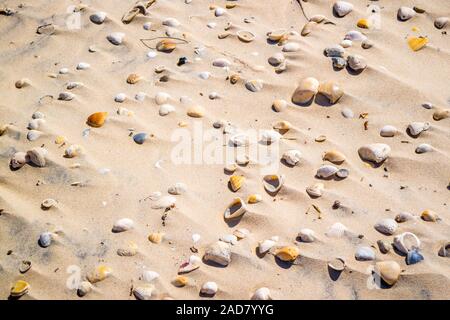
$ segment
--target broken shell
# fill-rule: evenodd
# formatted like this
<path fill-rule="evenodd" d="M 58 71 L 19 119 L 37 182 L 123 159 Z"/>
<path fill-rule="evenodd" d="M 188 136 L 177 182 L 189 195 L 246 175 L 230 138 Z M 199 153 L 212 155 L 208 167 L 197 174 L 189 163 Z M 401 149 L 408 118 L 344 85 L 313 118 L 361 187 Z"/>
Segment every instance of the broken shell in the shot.
<path fill-rule="evenodd" d="M 410 251 L 416 248 L 420 248 L 421 243 L 419 239 L 414 233 L 409 232 L 405 232 L 395 237 L 394 238 L 393 243 L 396 249 L 405 254 L 406 254 Z"/>
<path fill-rule="evenodd" d="M 450 242 L 448 242 L 446 243 L 440 247 L 439 252 L 438 250 L 438 255 L 442 257 L 450 257 Z"/>
<path fill-rule="evenodd" d="M 179 268 L 178 270 L 178 274 L 181 274 L 188 273 L 195 270 L 199 268 L 200 266 L 201 259 L 197 256 L 195 255 L 191 255 L 188 261 L 182 263 Z"/>
<path fill-rule="evenodd" d="M 220 241 L 234 245 L 236 244 L 238 240 L 236 236 L 232 234 L 227 234 L 225 235 L 220 237 L 219 239 Z"/>
<path fill-rule="evenodd" d="M 243 184 L 245 180 L 246 179 L 242 176 L 238 176 L 234 175 L 230 177 L 229 181 L 231 189 L 235 192 L 239 190 Z"/>
<path fill-rule="evenodd" d="M 143 78 L 137 74 L 130 74 L 127 78 L 126 82 L 129 84 L 135 84 L 141 80 Z"/>
<path fill-rule="evenodd" d="M 450 117 L 450 109 L 446 109 L 438 108 L 438 110 L 437 108 L 433 114 L 433 119 L 437 121 L 445 119 Z"/>
<path fill-rule="evenodd" d="M 313 21 L 308 21 L 303 27 L 301 31 L 301 35 L 304 36 L 306 36 L 311 33 L 313 29 L 317 26 L 318 23 Z"/>
<path fill-rule="evenodd" d="M 449 18 L 447 17 L 439 17 L 434 21 L 434 25 L 437 29 L 441 29 L 445 27 L 448 23 L 449 22 Z"/>
<path fill-rule="evenodd" d="M 425 209 L 421 214 L 422 221 L 423 220 L 429 222 L 435 222 L 439 220 L 440 219 L 436 212 L 432 211 L 433 210 Z"/>
<path fill-rule="evenodd" d="M 211 261 L 218 264 L 222 266 L 227 266 L 231 261 L 231 253 L 230 246 L 229 244 L 222 241 L 218 241 L 206 248 L 203 258 L 206 261 Z"/>
<path fill-rule="evenodd" d="M 95 127 L 99 127 L 103 126 L 108 115 L 108 112 L 97 112 L 90 115 L 87 120 L 87 124 L 90 126 Z"/>
<path fill-rule="evenodd" d="M 309 102 L 317 93 L 319 89 L 319 82 L 316 78 L 309 77 L 302 80 L 292 96 L 292 102 L 298 104 L 304 104 Z"/>
<path fill-rule="evenodd" d="M 254 204 L 262 201 L 262 196 L 258 194 L 253 194 L 248 196 L 247 201 L 250 204 Z"/>
<path fill-rule="evenodd" d="M 272 105 L 272 109 L 277 112 L 280 112 L 286 109 L 287 107 L 287 101 L 280 99 L 276 100 L 275 100 Z"/>
<path fill-rule="evenodd" d="M 332 165 L 323 165 L 317 170 L 316 175 L 319 178 L 323 178 L 325 179 L 330 177 L 334 175 L 338 170 L 339 169 Z"/>
<path fill-rule="evenodd" d="M 408 38 L 408 44 L 410 48 L 414 51 L 418 51 L 427 45 L 428 41 L 429 41 L 427 37 L 412 37 Z"/>
<path fill-rule="evenodd" d="M 107 36 L 107 40 L 111 43 L 115 45 L 119 45 L 122 44 L 123 40 L 125 36 L 125 34 L 121 32 L 113 32 Z"/>
<path fill-rule="evenodd" d="M 270 57 L 269 56 L 268 62 L 273 66 L 277 66 L 281 64 L 285 61 L 285 57 L 283 53 L 282 52 L 278 52 L 276 53 Z"/>
<path fill-rule="evenodd" d="M 393 219 L 382 219 L 375 224 L 374 228 L 381 233 L 387 235 L 393 235 L 397 229 L 399 227 L 398 226 L 397 222 Z"/>
<path fill-rule="evenodd" d="M 178 181 L 175 185 L 168 188 L 168 193 L 174 195 L 179 195 L 184 194 L 187 190 L 187 185 L 183 183 L 179 182 Z"/>
<path fill-rule="evenodd" d="M 259 242 L 258 249 L 258 251 L 260 255 L 267 253 L 276 243 L 274 240 L 269 240 L 271 239 L 267 240 L 266 240 Z"/>
<path fill-rule="evenodd" d="M 292 166 L 296 166 L 300 161 L 302 157 L 301 151 L 297 150 L 292 149 L 294 150 L 289 150 L 283 153 L 282 158 L 285 162 Z"/>
<path fill-rule="evenodd" d="M 47 210 L 57 205 L 57 201 L 53 199 L 49 198 L 44 200 L 41 202 L 41 208 L 45 210 Z"/>
<path fill-rule="evenodd" d="M 272 300 L 271 296 L 270 291 L 268 288 L 264 287 L 257 289 L 254 293 L 251 298 L 251 300 Z"/>
<path fill-rule="evenodd" d="M 358 149 L 358 152 L 360 156 L 364 161 L 368 161 L 378 163 L 380 163 L 387 159 L 391 151 L 391 149 L 388 145 L 380 143 L 374 143 L 376 144 L 371 144 L 363 146 Z"/>
<path fill-rule="evenodd" d="M 386 125 L 382 127 L 380 131 L 380 136 L 385 137 L 394 137 L 397 132 L 398 132 L 397 128 L 391 125 Z"/>
<path fill-rule="evenodd" d="M 322 159 L 328 161 L 329 161 L 335 164 L 342 164 L 346 159 L 345 155 L 342 153 L 336 150 L 331 150 L 326 152 L 325 152 Z"/>
<path fill-rule="evenodd" d="M 359 72 L 363 70 L 367 67 L 367 63 L 365 59 L 361 56 L 357 55 L 349 55 L 347 59 L 348 66 L 354 71 L 357 72 Z"/>
<path fill-rule="evenodd" d="M 339 169 L 336 173 L 336 176 L 339 178 L 343 179 L 347 178 L 349 174 L 349 170 L 344 168 Z"/>
<path fill-rule="evenodd" d="M 406 21 L 410 19 L 416 15 L 416 13 L 413 9 L 408 7 L 403 6 L 398 9 L 397 16 L 400 21 Z"/>
<path fill-rule="evenodd" d="M 355 259 L 358 261 L 368 261 L 375 260 L 375 254 L 374 250 L 370 247 L 364 246 L 358 248 L 355 254 Z"/>
<path fill-rule="evenodd" d="M 126 245 L 125 247 L 119 248 L 117 250 L 117 255 L 127 257 L 136 255 L 138 251 L 138 247 L 137 244 L 131 241 L 129 241 Z"/>
<path fill-rule="evenodd" d="M 279 191 L 283 185 L 284 183 L 284 176 L 275 174 L 273 175 L 265 175 L 263 178 L 263 183 L 265 190 L 269 193 L 275 193 Z"/>
<path fill-rule="evenodd" d="M 171 39 L 163 39 L 156 44 L 156 49 L 161 52 L 169 53 L 173 51 L 176 47 L 176 45 L 177 45 L 175 41 Z"/>
<path fill-rule="evenodd" d="M 249 91 L 253 92 L 257 92 L 261 90 L 262 90 L 263 86 L 263 81 L 259 79 L 253 79 L 245 82 L 245 86 Z"/>
<path fill-rule="evenodd" d="M 393 261 L 380 261 L 375 264 L 375 271 L 383 281 L 389 285 L 393 285 L 398 281 L 401 271 L 400 265 L 397 262 Z"/>
<path fill-rule="evenodd" d="M 345 268 L 345 263 L 343 259 L 339 258 L 336 258 L 328 262 L 328 266 L 329 268 L 338 272 L 340 272 L 344 270 Z"/>
<path fill-rule="evenodd" d="M 187 285 L 189 281 L 189 278 L 185 276 L 180 276 L 179 274 L 172 282 L 172 284 L 177 287 L 183 287 Z"/>
<path fill-rule="evenodd" d="M 26 155 L 30 162 L 36 166 L 40 167 L 44 167 L 46 164 L 46 160 L 45 158 L 47 154 L 47 150 L 43 148 L 38 147 L 32 149 L 28 151 Z"/>
<path fill-rule="evenodd" d="M 323 193 L 324 189 L 324 185 L 321 183 L 317 183 L 313 185 L 306 188 L 306 192 L 312 197 L 321 197 Z"/>
<path fill-rule="evenodd" d="M 163 239 L 165 234 L 160 232 L 154 232 L 156 233 L 152 233 L 148 236 L 148 240 L 153 243 L 155 244 L 159 244 L 161 243 Z"/>
<path fill-rule="evenodd" d="M 83 152 L 83 148 L 79 145 L 75 144 L 70 146 L 65 150 L 65 157 L 70 158 L 71 158 L 75 157 L 79 155 Z"/>
<path fill-rule="evenodd" d="M 430 152 L 434 149 L 433 148 L 431 145 L 424 143 L 417 146 L 417 148 L 415 150 L 416 153 L 420 154 L 428 152 Z"/>
<path fill-rule="evenodd" d="M 203 284 L 200 291 L 201 293 L 202 294 L 212 296 L 216 294 L 218 290 L 218 285 L 214 282 L 210 281 Z"/>
<path fill-rule="evenodd" d="M 126 231 L 132 229 L 134 226 L 134 221 L 128 218 L 123 218 L 116 221 L 113 226 L 112 231 L 113 232 L 117 233 Z"/>
<path fill-rule="evenodd" d="M 227 219 L 234 219 L 239 217 L 246 213 L 247 211 L 245 204 L 241 198 L 235 198 L 227 207 L 224 213 L 224 218 Z"/>
<path fill-rule="evenodd" d="M 333 9 L 335 13 L 338 17 L 343 17 L 345 16 L 353 10 L 353 4 L 350 3 L 345 1 L 336 1 L 333 6 Z"/>
<path fill-rule="evenodd" d="M 250 233 L 249 229 L 241 228 L 233 231 L 233 235 L 237 237 L 238 240 L 246 238 Z"/>
<path fill-rule="evenodd" d="M 422 254 L 417 250 L 419 249 L 414 249 L 410 251 L 409 251 L 406 258 L 406 264 L 409 265 L 415 264 L 423 260 L 424 260 L 424 258 Z"/>
<path fill-rule="evenodd" d="M 22 274 L 27 272 L 31 267 L 32 266 L 31 261 L 25 260 L 23 260 L 20 265 L 19 268 L 19 272 L 22 273 Z"/>
<path fill-rule="evenodd" d="M 10 295 L 13 297 L 20 297 L 29 292 L 30 286 L 27 282 L 22 280 L 17 280 L 19 281 L 16 281 L 10 291 Z"/>
<path fill-rule="evenodd" d="M 284 45 L 283 44 L 282 51 L 285 52 L 296 52 L 300 50 L 300 44 L 295 42 L 289 42 Z"/>
<path fill-rule="evenodd" d="M 244 42 L 250 42 L 254 40 L 255 39 L 255 35 L 252 32 L 248 31 L 240 30 L 236 32 L 238 39 Z"/>
<path fill-rule="evenodd" d="M 82 297 L 89 293 L 92 289 L 93 287 L 91 283 L 87 281 L 82 281 L 77 289 L 77 295 L 80 297 Z"/>
<path fill-rule="evenodd" d="M 187 111 L 187 115 L 194 118 L 199 118 L 203 117 L 205 112 L 204 108 L 198 105 L 194 105 L 196 106 L 191 106 Z"/>
<path fill-rule="evenodd" d="M 408 128 L 407 128 L 410 134 L 415 137 L 419 136 L 422 132 L 427 130 L 430 128 L 430 124 L 427 122 L 413 122 L 408 125 Z"/>
<path fill-rule="evenodd" d="M 268 40 L 276 42 L 283 40 L 285 40 L 287 37 L 287 30 L 285 29 L 278 29 L 267 33 Z"/>
<path fill-rule="evenodd" d="M 16 169 L 20 168 L 25 165 L 25 164 L 27 161 L 27 154 L 24 152 L 18 152 L 14 153 L 10 160 L 10 164 L 11 168 Z"/>
<path fill-rule="evenodd" d="M 287 246 L 276 250 L 275 252 L 275 256 L 279 259 L 286 262 L 292 262 L 298 257 L 300 253 L 298 248 L 294 246 Z"/>
<path fill-rule="evenodd" d="M 18 89 L 20 89 L 30 85 L 31 83 L 32 82 L 28 79 L 26 78 L 22 78 L 24 79 L 21 79 L 15 82 L 15 87 Z"/>
<path fill-rule="evenodd" d="M 145 286 L 140 286 L 133 289 L 133 293 L 137 300 L 150 300 L 152 296 L 155 289 L 153 285 L 147 285 Z"/>
<path fill-rule="evenodd" d="M 304 228 L 303 230 L 302 228 L 298 234 L 298 239 L 299 237 L 302 242 L 310 243 L 316 241 L 316 236 L 314 231 L 310 229 Z"/>

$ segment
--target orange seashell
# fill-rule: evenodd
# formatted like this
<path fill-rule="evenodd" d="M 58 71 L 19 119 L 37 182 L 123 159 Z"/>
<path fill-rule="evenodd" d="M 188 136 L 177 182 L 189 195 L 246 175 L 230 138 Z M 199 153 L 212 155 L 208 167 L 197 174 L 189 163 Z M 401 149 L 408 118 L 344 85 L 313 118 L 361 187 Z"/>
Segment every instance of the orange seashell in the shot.
<path fill-rule="evenodd" d="M 99 127 L 103 126 L 108 114 L 107 112 L 97 112 L 90 115 L 87 120 L 87 124 L 90 126 L 95 127 Z"/>
<path fill-rule="evenodd" d="M 408 39 L 408 44 L 409 46 L 413 51 L 417 51 L 423 48 L 428 42 L 428 38 L 424 37 L 412 37 Z"/>

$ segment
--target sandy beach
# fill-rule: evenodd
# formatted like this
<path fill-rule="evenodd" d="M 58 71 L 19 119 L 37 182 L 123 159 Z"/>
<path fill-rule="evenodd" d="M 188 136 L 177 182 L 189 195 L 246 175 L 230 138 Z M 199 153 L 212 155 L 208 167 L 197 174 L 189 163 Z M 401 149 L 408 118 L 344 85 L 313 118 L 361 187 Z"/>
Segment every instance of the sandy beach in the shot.
<path fill-rule="evenodd" d="M 266 0 L 210 1 L 204 0 L 108 1 L 1 0 L 0 13 L 0 299 L 276 299 L 450 299 L 450 40 L 450 1 L 401 0 L 387 1 Z"/>

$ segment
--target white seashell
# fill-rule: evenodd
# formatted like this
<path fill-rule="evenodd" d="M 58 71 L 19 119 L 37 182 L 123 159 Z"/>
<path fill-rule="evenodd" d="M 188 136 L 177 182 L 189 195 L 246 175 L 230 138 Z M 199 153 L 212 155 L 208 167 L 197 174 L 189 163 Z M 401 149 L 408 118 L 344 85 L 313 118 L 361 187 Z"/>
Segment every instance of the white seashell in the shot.
<path fill-rule="evenodd" d="M 37 111 L 32 114 L 32 119 L 44 119 L 45 117 L 44 113 L 40 112 L 41 111 Z"/>
<path fill-rule="evenodd" d="M 214 13 L 216 17 L 218 17 L 223 15 L 227 12 L 226 11 L 224 8 L 218 7 L 216 8 Z"/>
<path fill-rule="evenodd" d="M 216 92 L 211 92 L 208 97 L 210 98 L 208 99 L 214 100 L 219 98 L 220 97 L 218 93 Z"/>
<path fill-rule="evenodd" d="M 101 24 L 105 21 L 106 17 L 107 16 L 105 12 L 104 12 L 98 11 L 100 12 L 96 12 L 90 16 L 90 20 L 94 23 L 97 24 Z"/>
<path fill-rule="evenodd" d="M 162 21 L 162 25 L 163 25 L 171 27 L 177 27 L 181 25 L 181 23 L 175 18 L 166 18 L 166 19 Z"/>
<path fill-rule="evenodd" d="M 366 161 L 372 161 L 370 162 L 380 163 L 387 159 L 391 151 L 391 149 L 388 145 L 380 143 L 374 143 L 376 144 L 371 144 L 363 146 L 364 147 L 359 148 L 358 152 L 361 158 Z"/>
<path fill-rule="evenodd" d="M 249 91 L 253 92 L 257 92 L 261 90 L 262 90 L 263 86 L 263 81 L 260 79 L 253 79 L 245 82 L 245 86 Z"/>
<path fill-rule="evenodd" d="M 126 94 L 124 93 L 121 93 L 117 94 L 114 98 L 115 102 L 121 103 L 125 101 L 126 99 Z"/>
<path fill-rule="evenodd" d="M 408 125 L 408 128 L 407 128 L 410 134 L 415 137 L 420 135 L 422 132 L 427 130 L 430 128 L 430 124 L 427 122 L 413 122 Z"/>
<path fill-rule="evenodd" d="M 336 238 L 340 238 L 347 234 L 348 230 L 348 228 L 344 225 L 338 222 L 337 222 L 331 226 L 325 234 L 329 237 Z"/>
<path fill-rule="evenodd" d="M 224 242 L 227 243 L 234 245 L 237 243 L 238 239 L 235 235 L 231 234 L 226 234 L 228 235 L 221 236 L 219 240 Z"/>
<path fill-rule="evenodd" d="M 143 26 L 144 30 L 148 30 L 147 31 L 151 29 L 152 25 L 152 24 L 151 22 L 147 22 L 143 24 Z"/>
<path fill-rule="evenodd" d="M 159 111 L 159 115 L 161 116 L 165 116 L 175 111 L 175 107 L 169 104 L 164 104 L 160 106 Z"/>
<path fill-rule="evenodd" d="M 152 50 L 150 50 L 149 52 L 148 50 L 147 57 L 151 59 L 152 59 L 156 57 L 158 55 L 156 51 Z"/>
<path fill-rule="evenodd" d="M 201 72 L 198 74 L 199 78 L 204 79 L 202 80 L 207 80 L 211 75 L 211 73 L 206 71 L 202 72 Z"/>
<path fill-rule="evenodd" d="M 359 261 L 370 261 L 375 260 L 375 253 L 373 249 L 369 247 L 365 246 L 363 246 L 358 248 L 355 254 L 355 259 Z"/>
<path fill-rule="evenodd" d="M 222 241 L 218 241 L 206 248 L 203 258 L 206 261 L 211 261 L 218 264 L 222 266 L 227 266 L 231 261 L 231 251 L 230 246 L 229 244 Z"/>
<path fill-rule="evenodd" d="M 209 22 L 208 24 L 207 22 L 207 27 L 211 29 L 212 29 L 216 28 L 217 24 L 218 23 L 213 22 Z"/>
<path fill-rule="evenodd" d="M 238 133 L 229 138 L 230 143 L 235 146 L 244 146 L 248 145 L 249 141 L 249 136 L 243 133 Z"/>
<path fill-rule="evenodd" d="M 79 70 L 85 70 L 90 68 L 90 64 L 85 62 L 81 62 L 77 65 L 76 69 Z"/>
<path fill-rule="evenodd" d="M 409 232 L 405 232 L 395 237 L 393 243 L 396 249 L 405 254 L 414 249 L 419 249 L 421 244 L 420 240 L 419 239 L 414 233 Z"/>
<path fill-rule="evenodd" d="M 153 286 L 149 285 L 150 286 L 139 286 L 133 289 L 133 293 L 137 300 L 150 300 L 152 296 L 152 295 L 155 290 Z"/>
<path fill-rule="evenodd" d="M 264 287 L 257 289 L 254 293 L 251 298 L 253 300 L 272 300 L 271 296 L 270 291 L 268 288 Z"/>
<path fill-rule="evenodd" d="M 218 290 L 218 286 L 215 282 L 209 281 L 205 283 L 204 283 L 201 288 L 201 293 L 206 295 L 210 295 L 211 296 L 216 294 Z"/>
<path fill-rule="evenodd" d="M 63 92 L 59 94 L 58 99 L 59 100 L 66 101 L 70 101 L 74 99 L 75 97 L 75 95 L 73 93 L 69 92 Z"/>
<path fill-rule="evenodd" d="M 344 48 L 348 48 L 352 46 L 352 40 L 348 39 L 345 39 L 341 41 L 340 45 Z"/>
<path fill-rule="evenodd" d="M 397 14 L 398 19 L 402 21 L 406 21 L 410 19 L 416 15 L 416 13 L 413 9 L 408 7 L 403 6 L 399 8 Z"/>
<path fill-rule="evenodd" d="M 339 169 L 332 165 L 323 165 L 317 170 L 316 175 L 317 177 L 322 178 L 328 178 L 334 175 L 338 170 Z"/>
<path fill-rule="evenodd" d="M 383 219 L 377 222 L 374 227 L 375 227 L 376 230 L 386 235 L 393 235 L 397 229 L 399 227 L 398 226 L 397 222 L 393 219 L 392 219 L 386 218 L 388 219 Z"/>
<path fill-rule="evenodd" d="M 41 137 L 43 133 L 37 130 L 31 130 L 29 131 L 28 131 L 27 135 L 27 139 L 30 141 L 35 141 Z"/>
<path fill-rule="evenodd" d="M 179 182 L 178 181 L 175 185 L 168 188 L 168 193 L 169 193 L 173 195 L 180 195 L 186 192 L 187 190 L 187 185 L 183 183 Z"/>
<path fill-rule="evenodd" d="M 134 226 L 134 221 L 128 218 L 123 218 L 116 221 L 113 226 L 112 231 L 116 233 L 127 231 L 133 228 Z"/>
<path fill-rule="evenodd" d="M 415 150 L 416 153 L 420 154 L 430 152 L 434 149 L 433 148 L 431 145 L 424 143 L 417 146 L 417 148 Z"/>
<path fill-rule="evenodd" d="M 171 97 L 168 93 L 162 92 L 158 92 L 155 96 L 155 102 L 159 105 L 161 105 L 167 103 Z"/>
<path fill-rule="evenodd" d="M 75 144 L 70 146 L 65 150 L 65 157 L 70 158 L 72 158 L 82 153 L 83 151 L 82 147 L 79 145 Z"/>
<path fill-rule="evenodd" d="M 27 129 L 31 130 L 35 130 L 39 129 L 40 125 L 45 123 L 45 120 L 43 119 L 32 119 L 28 124 Z"/>
<path fill-rule="evenodd" d="M 312 197 L 321 197 L 323 193 L 324 187 L 325 186 L 321 183 L 317 183 L 312 186 L 310 186 L 306 188 L 306 192 Z"/>
<path fill-rule="evenodd" d="M 352 110 L 348 108 L 344 108 L 341 112 L 342 115 L 346 118 L 353 118 L 354 116 L 354 114 Z"/>
<path fill-rule="evenodd" d="M 283 111 L 287 108 L 288 104 L 286 100 L 280 99 L 278 99 L 274 101 L 272 105 L 272 109 L 277 112 L 281 112 Z"/>
<path fill-rule="evenodd" d="M 385 137 L 394 137 L 398 131 L 397 128 L 391 125 L 386 125 L 382 127 L 380 131 L 380 136 Z"/>
<path fill-rule="evenodd" d="M 297 150 L 292 149 L 294 150 L 289 150 L 283 153 L 282 158 L 285 162 L 292 166 L 296 166 L 300 161 L 302 157 L 301 151 Z"/>
<path fill-rule="evenodd" d="M 333 9 L 337 16 L 339 17 L 343 17 L 345 16 L 352 11 L 354 6 L 350 3 L 345 1 L 336 1 L 333 6 Z"/>
<path fill-rule="evenodd" d="M 296 52 L 300 50 L 300 44 L 293 42 L 289 42 L 285 44 L 284 44 L 282 48 L 282 51 L 285 52 Z"/>
<path fill-rule="evenodd" d="M 156 201 L 158 202 L 151 207 L 154 209 L 166 209 L 174 207 L 176 202 L 176 198 L 172 196 L 165 196 Z"/>
<path fill-rule="evenodd" d="M 160 277 L 159 273 L 156 272 L 151 270 L 144 270 L 142 274 L 142 280 L 149 283 Z"/>
<path fill-rule="evenodd" d="M 344 40 L 359 41 L 363 41 L 367 39 L 367 37 L 360 32 L 358 31 L 353 30 L 351 31 L 350 31 L 345 35 Z"/>
<path fill-rule="evenodd" d="M 27 160 L 27 156 L 25 152 L 15 152 L 11 158 L 10 163 L 11 168 L 16 169 L 20 168 L 26 164 Z"/>
<path fill-rule="evenodd" d="M 298 234 L 298 239 L 299 237 L 302 242 L 306 242 L 308 243 L 313 242 L 316 240 L 316 236 L 314 231 L 310 229 L 304 228 L 303 230 L 302 228 Z"/>
<path fill-rule="evenodd" d="M 279 52 L 277 53 L 276 53 L 270 57 L 269 56 L 268 62 L 273 66 L 277 66 L 284 62 L 285 61 L 285 57 L 283 53 Z"/>
<path fill-rule="evenodd" d="M 247 212 L 247 208 L 244 202 L 241 198 L 235 198 L 227 207 L 224 213 L 224 218 L 227 219 L 233 219 L 237 218 L 241 216 Z"/>
<path fill-rule="evenodd" d="M 267 175 L 263 177 L 263 183 L 265 190 L 269 193 L 275 193 L 279 191 L 283 185 L 284 183 L 284 176 L 282 175 L 278 175 L 274 174 L 276 175 Z"/>
<path fill-rule="evenodd" d="M 224 68 L 225 67 L 229 67 L 231 64 L 232 63 L 228 60 L 224 58 L 217 58 L 219 59 L 215 59 L 212 63 L 212 65 L 216 67 L 220 67 Z"/>
<path fill-rule="evenodd" d="M 449 18 L 447 17 L 438 17 L 434 22 L 434 26 L 438 29 L 442 29 L 448 24 L 449 20 Z"/>
<path fill-rule="evenodd" d="M 272 130 L 263 130 L 261 133 L 261 141 L 268 144 L 271 143 L 277 142 L 282 136 L 279 132 Z"/>
<path fill-rule="evenodd" d="M 357 55 L 349 55 L 347 59 L 348 66 L 354 71 L 360 71 L 364 70 L 367 66 L 367 63 L 365 59 L 361 56 Z"/>
<path fill-rule="evenodd" d="M 119 45 L 122 44 L 123 40 L 125 36 L 125 34 L 121 32 L 113 32 L 107 36 L 107 40 L 111 43 L 115 45 Z"/>
<path fill-rule="evenodd" d="M 65 74 L 69 73 L 69 69 L 64 67 L 65 68 L 61 68 L 59 71 L 60 74 Z"/>
<path fill-rule="evenodd" d="M 258 247 L 258 251 L 260 255 L 267 253 L 271 248 L 275 246 L 276 242 L 273 240 L 268 239 L 260 242 Z"/>

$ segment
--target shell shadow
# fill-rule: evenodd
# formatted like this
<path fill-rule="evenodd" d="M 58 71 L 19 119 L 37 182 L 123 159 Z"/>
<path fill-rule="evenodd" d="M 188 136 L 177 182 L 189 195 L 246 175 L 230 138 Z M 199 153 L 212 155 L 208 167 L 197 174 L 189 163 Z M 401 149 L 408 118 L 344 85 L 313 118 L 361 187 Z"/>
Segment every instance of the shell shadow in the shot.
<path fill-rule="evenodd" d="M 297 102 L 297 103 L 292 101 L 293 104 L 299 106 L 303 107 L 307 107 L 311 106 L 314 100 L 314 97 L 310 97 L 312 98 L 306 102 L 302 103 Z"/>
<path fill-rule="evenodd" d="M 210 298 L 211 298 L 216 294 L 209 294 L 201 292 L 199 293 L 199 297 Z"/>
<path fill-rule="evenodd" d="M 332 281 L 337 281 L 341 275 L 342 273 L 342 271 L 339 271 L 334 269 L 329 266 L 327 267 L 328 269 L 328 273 Z"/>
<path fill-rule="evenodd" d="M 316 93 L 315 100 L 314 98 L 315 103 L 323 107 L 330 107 L 334 105 L 322 94 L 318 93 L 317 95 Z"/>
<path fill-rule="evenodd" d="M 232 228 L 236 226 L 240 223 L 241 220 L 244 215 L 241 215 L 241 216 L 231 219 L 226 219 L 224 218 L 225 223 L 229 226 L 228 227 Z"/>
<path fill-rule="evenodd" d="M 358 70 L 356 71 L 350 68 L 350 67 L 347 63 L 346 69 L 349 74 L 353 76 L 356 76 L 360 74 L 364 71 L 364 69 Z"/>
<path fill-rule="evenodd" d="M 392 250 L 398 255 L 402 257 L 405 257 L 405 260 L 407 256 L 408 255 L 400 251 L 393 245 L 392 246 Z"/>
<path fill-rule="evenodd" d="M 392 286 L 388 284 L 381 278 L 379 274 L 378 274 L 374 271 L 372 271 L 372 277 L 376 286 L 381 289 L 390 289 Z"/>
<path fill-rule="evenodd" d="M 290 269 L 293 265 L 293 263 L 291 262 L 287 262 L 283 261 L 277 257 L 275 255 L 274 257 L 275 261 L 278 266 L 284 269 Z"/>
<path fill-rule="evenodd" d="M 416 135 L 413 135 L 410 130 L 411 129 L 407 128 L 406 132 L 408 135 L 410 137 L 414 139 L 417 139 L 420 135 L 420 133 Z"/>
<path fill-rule="evenodd" d="M 292 164 L 287 163 L 285 159 L 280 159 L 280 163 L 281 163 L 287 167 L 292 168 L 297 167 L 294 165 L 290 165 Z"/>
<path fill-rule="evenodd" d="M 212 267 L 221 268 L 226 268 L 226 266 L 221 265 L 213 261 L 206 260 L 203 258 L 202 257 L 202 262 L 207 265 Z"/>

